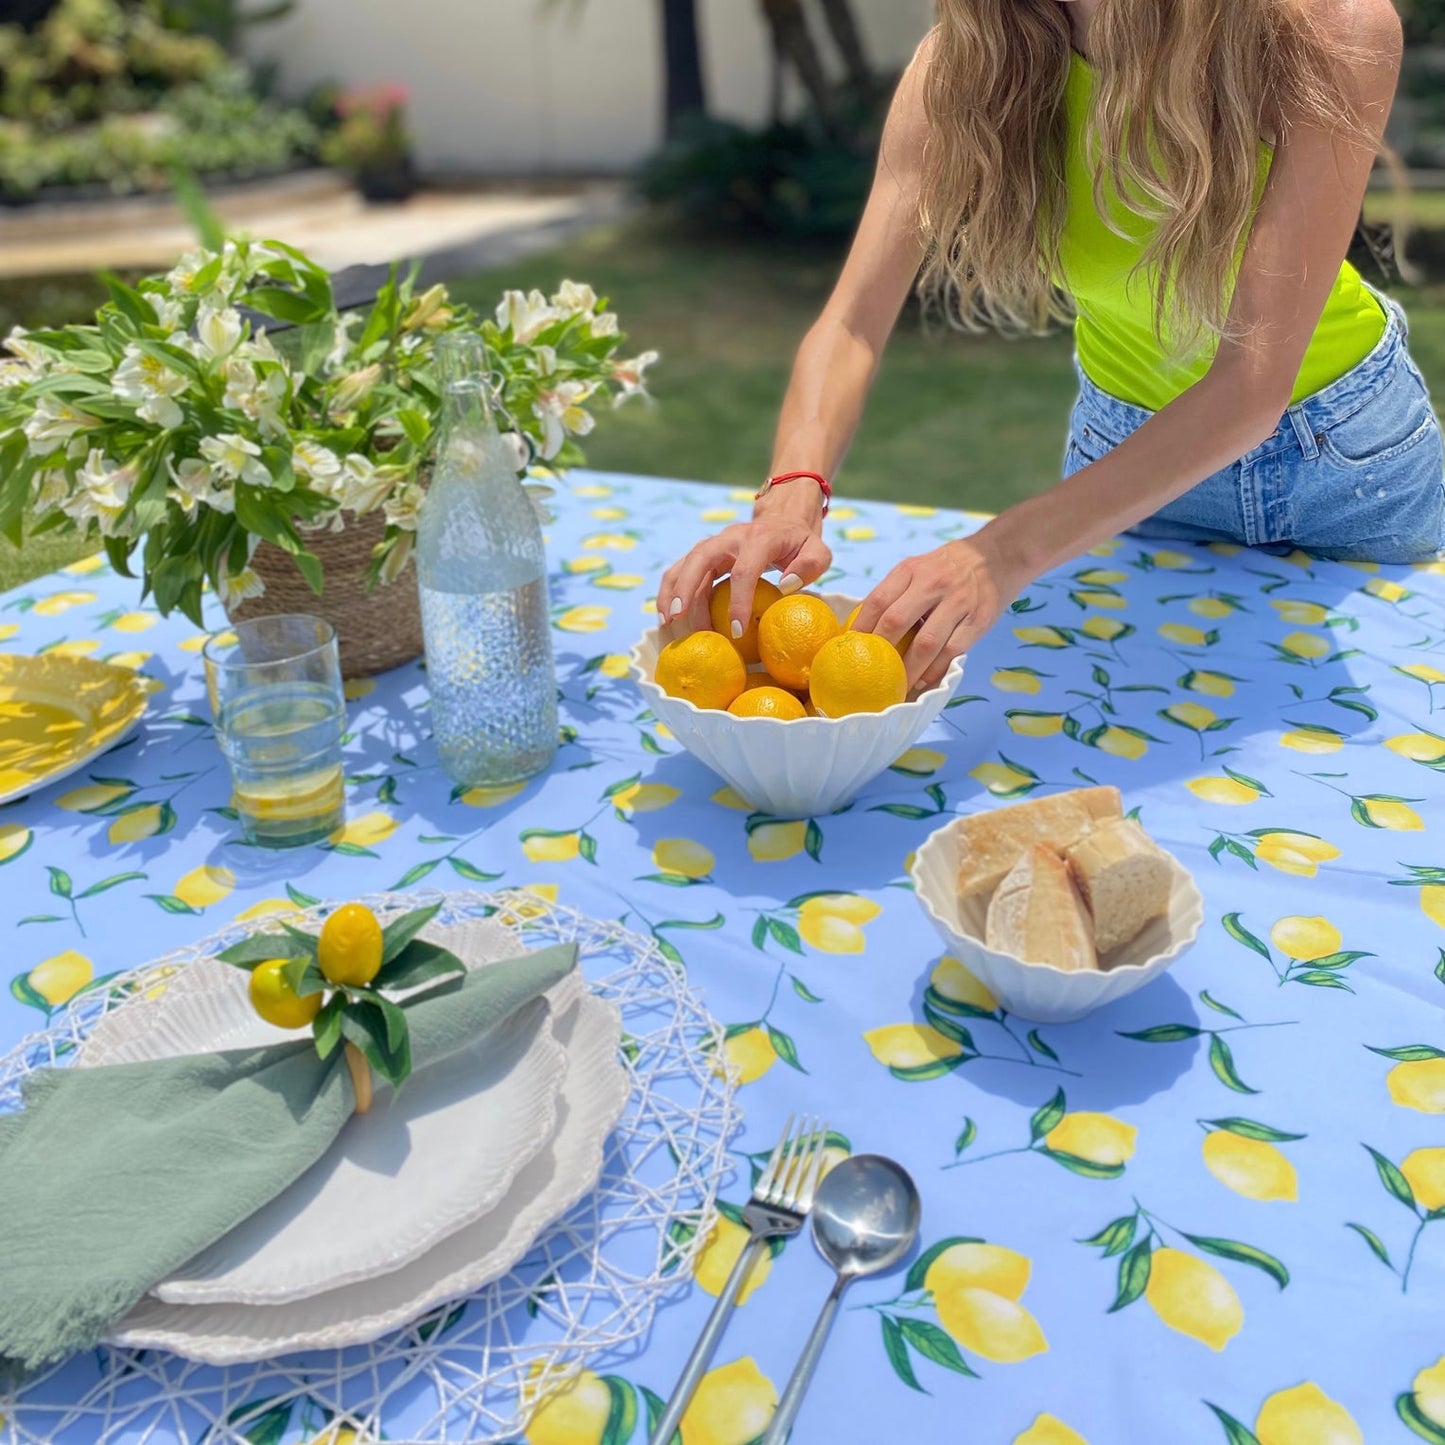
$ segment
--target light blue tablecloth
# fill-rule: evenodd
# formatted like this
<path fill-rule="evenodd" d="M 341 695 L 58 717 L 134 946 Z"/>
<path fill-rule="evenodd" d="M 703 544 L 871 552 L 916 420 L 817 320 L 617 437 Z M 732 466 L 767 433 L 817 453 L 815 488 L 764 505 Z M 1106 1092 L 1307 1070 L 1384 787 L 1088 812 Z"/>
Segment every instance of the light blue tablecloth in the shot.
<path fill-rule="evenodd" d="M 348 829 L 334 843 L 279 856 L 237 846 L 225 767 L 213 746 L 194 628 L 140 608 L 135 584 L 86 563 L 0 599 L 3 646 L 122 656 L 163 684 L 139 737 L 79 774 L 0 812 L 0 914 L 8 927 L 0 1043 L 9 1048 L 73 994 L 250 912 L 398 887 L 531 886 L 660 938 L 733 1033 L 747 1119 L 739 1155 L 767 1149 L 790 1109 L 824 1112 L 846 1147 L 896 1155 L 922 1186 L 926 1254 L 912 1271 L 855 1289 L 793 1438 L 810 1442 L 968 1439 L 983 1445 L 1445 1441 L 1445 1119 L 1445 567 L 1377 572 L 1289 557 L 1117 542 L 1038 584 L 969 660 L 961 697 L 929 735 L 844 814 L 791 824 L 751 816 L 645 712 L 622 656 L 646 625 L 659 570 L 693 538 L 748 509 L 742 495 L 668 481 L 577 473 L 550 531 L 554 619 L 566 741 L 551 772 L 523 789 L 454 795 L 427 740 L 424 675 L 413 665 L 352 690 Z M 1035 1027 L 1008 1017 L 941 951 L 906 882 L 906 861 L 932 828 L 954 814 L 1086 780 L 1118 784 L 1151 831 L 1194 871 L 1207 902 L 1199 944 L 1156 984 L 1076 1025 Z M 759 1432 L 827 1278 L 807 1243 L 792 1244 L 739 1313 L 684 1434 L 685 1445 L 743 1445 Z M 611 1400 L 632 1401 L 645 1439 L 647 1391 L 666 1397 L 738 1239 L 725 1221 L 686 1300 L 664 1308 L 642 1356 L 610 1361 L 530 1430 L 532 1443 L 600 1441 Z M 923 508 L 840 504 L 830 525 L 839 570 L 829 585 L 863 594 L 895 560 L 971 530 L 977 520 Z M 256 1445 L 315 1439 L 333 1410 L 321 1371 L 313 1400 L 238 1416 Z M 177 1401 L 146 1440 L 201 1439 L 201 1415 Z M 406 1439 L 417 1407 L 402 1390 L 379 1422 L 387 1440 Z M 69 1366 L 78 1389 L 96 1377 L 93 1357 Z M 742 1158 L 727 1202 L 747 1197 Z M 0 1435 L 26 1428 L 23 1402 Z"/>

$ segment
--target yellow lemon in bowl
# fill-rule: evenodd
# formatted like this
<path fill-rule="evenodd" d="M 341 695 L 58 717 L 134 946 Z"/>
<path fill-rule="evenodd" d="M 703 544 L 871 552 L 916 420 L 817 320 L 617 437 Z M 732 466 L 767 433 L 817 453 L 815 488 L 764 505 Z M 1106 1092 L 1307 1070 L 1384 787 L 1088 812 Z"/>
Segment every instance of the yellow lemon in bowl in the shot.
<path fill-rule="evenodd" d="M 370 983 L 381 967 L 383 948 L 382 928 L 372 911 L 363 904 L 349 903 L 335 910 L 324 922 L 318 941 L 318 962 L 322 972 L 330 982 L 341 986 L 362 987 Z"/>
<path fill-rule="evenodd" d="M 765 684 L 746 688 L 728 707 L 728 712 L 737 717 L 769 717 L 784 720 L 794 720 L 804 718 L 807 714 L 801 701 L 792 693 L 775 685 Z"/>
<path fill-rule="evenodd" d="M 900 653 L 885 639 L 870 633 L 846 632 L 823 644 L 813 660 L 809 689 L 810 699 L 821 716 L 837 718 L 859 713 L 881 712 L 886 708 L 905 701 L 907 696 L 907 673 Z"/>
<path fill-rule="evenodd" d="M 747 674 L 741 655 L 728 639 L 713 631 L 699 631 L 668 644 L 659 655 L 655 672 L 655 681 L 669 696 L 686 700 L 703 709 L 726 709 L 744 690 Z"/>
<path fill-rule="evenodd" d="M 301 997 L 293 989 L 283 974 L 289 961 L 285 959 L 273 959 L 258 964 L 251 972 L 248 988 L 249 1000 L 257 1014 L 268 1023 L 283 1029 L 297 1029 L 309 1026 L 320 1011 L 324 1001 L 322 993 Z"/>
<path fill-rule="evenodd" d="M 731 604 L 731 578 L 725 578 L 714 586 L 709 602 L 710 620 L 714 631 L 730 640 L 745 662 L 751 664 L 759 661 L 759 623 L 767 609 L 782 598 L 782 594 L 776 585 L 765 579 L 758 579 L 751 610 L 750 621 L 740 638 L 732 639 L 729 611 Z"/>
<path fill-rule="evenodd" d="M 765 611 L 759 624 L 759 656 L 768 673 L 782 686 L 802 691 L 808 689 L 814 659 L 825 644 L 840 635 L 844 629 L 824 599 L 807 594 L 795 594 L 778 599 Z"/>

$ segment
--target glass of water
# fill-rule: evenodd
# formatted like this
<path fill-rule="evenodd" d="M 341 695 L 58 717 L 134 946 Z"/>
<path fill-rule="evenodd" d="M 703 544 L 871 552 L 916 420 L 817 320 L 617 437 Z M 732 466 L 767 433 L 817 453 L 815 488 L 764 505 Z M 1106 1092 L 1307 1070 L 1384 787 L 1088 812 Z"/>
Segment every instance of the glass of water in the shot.
<path fill-rule="evenodd" d="M 335 631 L 326 620 L 306 615 L 276 615 L 241 622 L 207 642 L 204 651 L 208 692 L 217 726 L 217 738 L 233 774 L 233 800 L 246 842 L 276 848 L 306 845 L 326 837 L 345 822 L 342 741 L 345 726 L 345 707 Z"/>

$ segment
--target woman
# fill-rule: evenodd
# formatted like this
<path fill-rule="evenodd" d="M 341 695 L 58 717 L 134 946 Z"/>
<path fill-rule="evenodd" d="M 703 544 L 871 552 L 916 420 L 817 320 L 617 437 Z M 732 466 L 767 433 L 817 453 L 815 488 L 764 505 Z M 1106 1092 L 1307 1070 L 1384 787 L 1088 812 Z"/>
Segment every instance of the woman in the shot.
<path fill-rule="evenodd" d="M 764 487 L 751 519 L 701 543 L 664 575 L 657 607 L 678 628 L 708 625 L 706 599 L 713 580 L 731 572 L 731 624 L 739 636 L 760 573 L 779 567 L 785 593 L 819 578 L 831 561 L 821 535 L 828 479 L 842 460 L 890 331 L 914 281 L 963 328 L 1025 332 L 1073 313 L 1081 384 L 1061 484 L 1002 513 L 974 535 L 901 562 L 866 599 L 856 625 L 896 641 L 922 621 L 907 657 L 910 684 L 933 684 L 1035 577 L 1128 528 L 1143 536 L 1299 546 L 1324 557 L 1401 563 L 1432 557 L 1445 545 L 1445 454 L 1426 388 L 1406 349 L 1404 313 L 1365 286 L 1345 258 L 1394 93 L 1401 54 L 1400 23 L 1387 0 L 939 0 L 939 20 L 906 73 L 890 110 L 873 192 L 834 294 L 800 348 L 778 427 L 772 474 L 811 473 Z"/>

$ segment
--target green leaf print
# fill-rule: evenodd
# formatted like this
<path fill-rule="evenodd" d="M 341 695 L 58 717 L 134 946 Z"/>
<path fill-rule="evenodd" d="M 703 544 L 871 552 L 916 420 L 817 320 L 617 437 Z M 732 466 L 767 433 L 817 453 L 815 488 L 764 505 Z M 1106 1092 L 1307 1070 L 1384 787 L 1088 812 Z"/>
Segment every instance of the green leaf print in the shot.
<path fill-rule="evenodd" d="M 1219 1407 L 1209 1402 L 1204 1402 L 1215 1415 L 1225 1430 L 1228 1445 L 1261 1445 L 1255 1434 L 1240 1422 Z"/>
<path fill-rule="evenodd" d="M 889 1361 L 898 1377 L 910 1388 L 921 1393 L 928 1393 L 918 1381 L 911 1362 L 901 1326 L 895 1318 L 885 1313 L 880 1315 L 885 1352 Z"/>
<path fill-rule="evenodd" d="M 1150 1242 L 1146 1239 L 1132 1247 L 1120 1260 L 1116 1297 L 1108 1312 L 1116 1312 L 1133 1303 L 1143 1295 L 1151 1272 L 1152 1250 Z"/>
<path fill-rule="evenodd" d="M 1132 1032 L 1120 1031 L 1118 1036 L 1147 1043 L 1176 1042 L 1199 1036 L 1205 1031 L 1197 1027 L 1183 1024 L 1168 1024 L 1148 1028 L 1144 1030 Z"/>
<path fill-rule="evenodd" d="M 977 1378 L 977 1374 L 964 1360 L 952 1338 L 938 1326 L 920 1318 L 900 1317 L 899 1324 L 905 1339 L 909 1345 L 925 1358 L 963 1376 Z"/>
<path fill-rule="evenodd" d="M 1039 1108 L 1032 1116 L 1030 1122 L 1031 1141 L 1036 1142 L 1049 1133 L 1064 1116 L 1066 1108 L 1066 1095 L 1061 1087 L 1055 1093 L 1048 1102 Z"/>
<path fill-rule="evenodd" d="M 1366 1144 L 1363 1145 L 1375 1163 L 1377 1173 L 1384 1188 L 1396 1199 L 1415 1213 L 1418 1207 L 1411 1185 L 1397 1166 L 1377 1150 Z"/>
<path fill-rule="evenodd" d="M 1405 1425 L 1417 1436 L 1433 1445 L 1445 1445 L 1445 1428 L 1428 1418 L 1419 1407 L 1416 1396 L 1412 1391 L 1397 1396 L 1395 1403 L 1396 1413 Z"/>
<path fill-rule="evenodd" d="M 1232 1052 L 1226 1042 L 1217 1034 L 1210 1035 L 1209 1060 L 1212 1070 L 1222 1083 L 1236 1092 L 1247 1094 L 1255 1094 L 1260 1091 L 1245 1084 L 1239 1075 L 1235 1066 Z"/>
<path fill-rule="evenodd" d="M 1255 1121 L 1240 1117 L 1228 1117 L 1202 1121 L 1207 1127 L 1231 1133 L 1244 1138 L 1272 1143 L 1298 1141 L 1307 1137 L 1303 1134 L 1285 1132 Z"/>
<path fill-rule="evenodd" d="M 1386 1247 L 1377 1234 L 1365 1226 L 1350 1221 L 1345 1227 L 1354 1231 L 1362 1238 L 1374 1254 L 1378 1260 L 1393 1270 L 1393 1265 Z"/>
<path fill-rule="evenodd" d="M 1199 994 L 1200 1001 L 1215 1011 L 1238 1020 L 1242 1020 L 1243 1016 L 1236 1011 L 1216 1000 L 1205 990 Z"/>
<path fill-rule="evenodd" d="M 1370 1052 L 1400 1062 L 1418 1062 L 1441 1058 L 1445 1058 L 1445 1051 L 1425 1044 L 1417 1044 L 1390 1049 L 1371 1046 L 1366 1046 Z"/>
<path fill-rule="evenodd" d="M 1223 928 L 1232 939 L 1268 960 L 1272 960 L 1269 947 L 1240 923 L 1241 914 L 1236 912 L 1225 915 L 1221 920 Z"/>
<path fill-rule="evenodd" d="M 957 1157 L 963 1154 L 973 1142 L 977 1133 L 976 1125 L 971 1117 L 965 1117 L 962 1128 L 955 1141 L 955 1156 Z"/>
<path fill-rule="evenodd" d="M 610 1394 L 610 1410 L 598 1445 L 625 1445 L 635 1433 L 638 1415 L 636 1399 L 632 1386 L 627 1382 L 616 1376 L 609 1375 L 602 1378 Z"/>
<path fill-rule="evenodd" d="M 1232 1240 L 1206 1236 L 1197 1236 L 1185 1233 L 1183 1237 L 1200 1249 L 1215 1256 L 1255 1267 L 1270 1275 L 1282 1290 L 1291 1281 L 1289 1272 L 1282 1262 L 1272 1255 L 1253 1246 Z"/>
<path fill-rule="evenodd" d="M 800 1061 L 795 1043 L 791 1036 L 768 1023 L 767 1030 L 770 1041 L 780 1060 L 799 1072 L 807 1073 Z"/>

